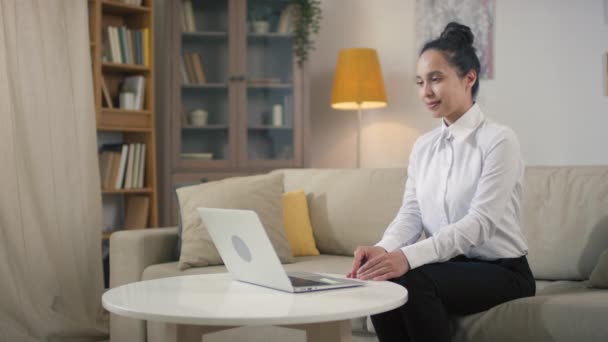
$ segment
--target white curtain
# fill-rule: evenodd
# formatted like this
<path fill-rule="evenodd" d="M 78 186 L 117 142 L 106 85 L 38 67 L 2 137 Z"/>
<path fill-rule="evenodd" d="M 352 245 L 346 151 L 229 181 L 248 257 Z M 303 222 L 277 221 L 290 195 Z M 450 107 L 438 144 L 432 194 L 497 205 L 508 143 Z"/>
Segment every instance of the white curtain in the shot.
<path fill-rule="evenodd" d="M 101 233 L 101 199 L 96 148 L 95 120 L 88 29 L 87 0 L 0 0 L 0 341 L 93 341 L 107 338 L 107 323 L 103 318 L 100 301 L 103 290 L 100 237 Z"/>

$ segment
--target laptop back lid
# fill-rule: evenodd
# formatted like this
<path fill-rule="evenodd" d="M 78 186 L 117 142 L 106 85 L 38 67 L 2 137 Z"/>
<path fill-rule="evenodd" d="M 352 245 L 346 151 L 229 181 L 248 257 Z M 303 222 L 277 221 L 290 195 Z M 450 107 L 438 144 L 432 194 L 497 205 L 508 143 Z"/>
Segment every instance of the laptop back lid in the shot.
<path fill-rule="evenodd" d="M 266 233 L 260 220 L 255 212 L 250 210 L 222 209 L 198 207 L 197 210 L 209 233 L 225 265 L 233 277 L 241 281 L 285 291 L 295 292 Z"/>

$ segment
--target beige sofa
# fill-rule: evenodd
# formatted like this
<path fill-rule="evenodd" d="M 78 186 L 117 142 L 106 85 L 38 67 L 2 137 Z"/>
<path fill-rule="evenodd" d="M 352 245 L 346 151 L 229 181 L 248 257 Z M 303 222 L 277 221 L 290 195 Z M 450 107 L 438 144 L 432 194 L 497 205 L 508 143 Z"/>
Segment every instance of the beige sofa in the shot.
<path fill-rule="evenodd" d="M 592 167 L 527 167 L 524 182 L 524 230 L 529 246 L 529 260 L 537 282 L 537 296 L 508 302 L 482 313 L 453 319 L 453 341 L 608 341 L 608 290 L 587 288 L 588 279 L 601 253 L 608 248 L 608 166 Z M 307 192 L 312 224 L 317 245 L 322 255 L 314 257 L 299 257 L 296 262 L 284 266 L 289 271 L 305 271 L 328 272 L 344 274 L 349 270 L 353 250 L 358 245 L 368 245 L 377 242 L 396 213 L 401 202 L 407 172 L 403 169 L 357 169 L 353 170 L 313 169 L 276 170 L 284 174 L 284 189 L 288 191 L 302 187 Z M 177 234 L 177 228 L 119 232 L 112 235 L 110 244 L 111 272 L 111 287 L 137 281 L 183 275 L 225 272 L 224 266 L 203 267 L 179 271 L 174 256 Z M 205 341 L 305 341 L 301 331 L 272 327 L 245 327 L 210 335 Z M 162 324 L 143 322 L 111 315 L 111 341 L 154 341 L 164 328 Z M 353 321 L 353 341 L 376 341 L 365 317 Z"/>

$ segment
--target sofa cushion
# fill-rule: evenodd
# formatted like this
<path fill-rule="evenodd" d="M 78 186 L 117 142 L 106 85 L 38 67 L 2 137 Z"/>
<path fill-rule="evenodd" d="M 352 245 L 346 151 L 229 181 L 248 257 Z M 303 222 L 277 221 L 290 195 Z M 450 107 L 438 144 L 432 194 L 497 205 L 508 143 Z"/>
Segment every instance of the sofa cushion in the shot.
<path fill-rule="evenodd" d="M 602 166 L 592 167 L 566 167 L 543 166 L 526 168 L 524 180 L 523 217 L 523 229 L 529 245 L 529 261 L 536 279 L 562 280 L 577 280 L 588 279 L 601 253 L 608 248 L 608 168 Z"/>
<path fill-rule="evenodd" d="M 180 188 L 177 191 L 180 206 L 183 230 L 182 235 L 182 244 L 179 265 L 181 269 L 197 266 L 217 265 L 223 263 L 196 209 L 198 207 L 210 207 L 232 209 L 247 209 L 255 211 L 258 215 L 279 258 L 283 263 L 292 262 L 293 258 L 282 223 L 282 213 L 281 198 L 283 191 L 283 174 L 265 174 L 267 175 L 231 178 L 219 181 Z"/>
<path fill-rule="evenodd" d="M 312 169 L 273 170 L 285 174 L 284 183 L 285 191 L 291 191 L 302 187 L 307 194 L 311 221 L 317 247 L 322 254 L 347 255 L 352 255 L 356 247 L 360 245 L 372 245 L 379 241 L 386 228 L 396 215 L 401 204 L 405 185 L 406 169 L 340 169 L 334 170 Z"/>
<path fill-rule="evenodd" d="M 459 318 L 452 320 L 454 332 L 453 342 L 464 341 L 471 342 L 492 341 L 499 342 L 515 341 L 604 341 L 608 333 L 608 327 L 605 323 L 605 319 L 608 315 L 608 293 L 604 290 L 592 290 L 587 288 L 587 282 L 567 282 L 563 281 L 544 286 L 536 297 L 523 298 L 505 303 L 484 312 Z M 571 320 L 576 319 L 576 324 Z"/>
<path fill-rule="evenodd" d="M 608 250 L 604 251 L 600 257 L 598 262 L 590 276 L 589 283 L 589 287 L 596 288 L 608 289 Z"/>
<path fill-rule="evenodd" d="M 315 256 L 320 254 L 316 246 L 311 226 L 308 206 L 305 192 L 301 189 L 284 193 L 282 198 L 283 214 L 283 221 L 286 234 L 288 240 L 294 256 Z"/>

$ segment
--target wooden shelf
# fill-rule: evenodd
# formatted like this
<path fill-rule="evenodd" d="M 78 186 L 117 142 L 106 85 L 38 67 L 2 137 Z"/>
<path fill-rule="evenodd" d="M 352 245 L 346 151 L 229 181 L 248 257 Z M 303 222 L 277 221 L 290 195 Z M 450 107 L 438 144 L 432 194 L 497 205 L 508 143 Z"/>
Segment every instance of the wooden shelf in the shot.
<path fill-rule="evenodd" d="M 273 83 L 268 84 L 250 83 L 248 83 L 247 86 L 250 89 L 292 89 L 293 85 L 288 83 L 272 84 Z"/>
<path fill-rule="evenodd" d="M 138 188 L 136 189 L 102 189 L 102 194 L 148 194 L 152 193 L 152 189 L 150 188 Z"/>
<path fill-rule="evenodd" d="M 134 110 L 115 108 L 109 108 L 106 107 L 102 108 L 102 113 L 105 114 L 114 114 L 133 115 L 151 115 L 151 112 L 148 110 Z"/>
<path fill-rule="evenodd" d="M 274 39 L 289 40 L 293 38 L 293 34 L 291 33 L 284 33 L 270 32 L 262 34 L 258 33 L 249 33 L 248 32 L 247 37 L 253 39 Z"/>
<path fill-rule="evenodd" d="M 150 132 L 153 130 L 150 128 L 146 128 L 128 127 L 114 126 L 116 127 L 110 126 L 97 126 L 97 130 L 99 131 L 106 132 L 122 132 L 120 131 L 129 132 Z"/>
<path fill-rule="evenodd" d="M 117 72 L 134 73 L 146 73 L 150 71 L 149 67 L 144 65 L 126 64 L 107 62 L 103 62 L 102 67 L 103 71 Z"/>
<path fill-rule="evenodd" d="M 293 127 L 285 126 L 278 126 L 264 125 L 260 125 L 258 126 L 251 126 L 247 128 L 250 130 L 293 130 Z"/>
<path fill-rule="evenodd" d="M 182 85 L 182 89 L 228 89 L 228 85 L 225 83 L 205 83 L 203 84 L 184 84 Z"/>
<path fill-rule="evenodd" d="M 149 7 L 126 4 L 121 2 L 109 0 L 102 0 L 102 12 L 109 14 L 127 15 L 138 14 L 148 14 L 150 11 Z"/>
<path fill-rule="evenodd" d="M 215 125 L 211 124 L 213 125 L 197 126 L 182 126 L 182 129 L 187 130 L 225 130 L 229 128 L 228 125 L 223 125 L 219 124 Z"/>
<path fill-rule="evenodd" d="M 195 32 L 182 32 L 181 37 L 182 35 L 182 39 L 195 39 L 216 38 L 226 38 L 228 37 L 228 33 L 223 31 L 197 31 Z"/>
<path fill-rule="evenodd" d="M 98 119 L 98 130 L 107 131 L 120 131 L 118 130 L 141 132 L 149 132 L 153 126 L 154 119 L 150 110 L 132 110 L 118 109 L 102 108 L 101 115 Z"/>

